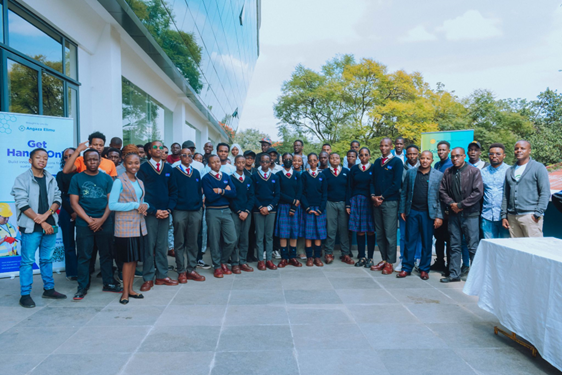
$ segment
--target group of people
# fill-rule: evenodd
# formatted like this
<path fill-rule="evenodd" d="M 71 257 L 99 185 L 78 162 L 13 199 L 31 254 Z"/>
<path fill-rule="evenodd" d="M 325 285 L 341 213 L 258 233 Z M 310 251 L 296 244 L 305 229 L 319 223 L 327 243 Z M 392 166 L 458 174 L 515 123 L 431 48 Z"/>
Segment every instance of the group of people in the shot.
<path fill-rule="evenodd" d="M 379 146 L 380 157 L 373 159 L 371 150 L 353 140 L 344 160 L 325 143 L 320 153 L 303 154 L 303 141 L 295 140 L 294 151 L 280 156 L 268 137 L 261 140 L 261 152 L 243 151 L 240 145 L 205 143 L 203 154 L 198 154 L 192 141 L 171 144 L 170 151 L 159 141 L 122 147 L 121 139 L 114 137 L 106 148 L 106 136 L 96 131 L 77 147 L 64 150 L 60 172 L 54 177 L 47 170 L 48 152 L 39 147 L 30 152 L 31 168 L 17 177 L 12 190 L 21 234 L 20 304 L 25 307 L 36 306 L 31 296 L 32 266 L 38 248 L 45 298 L 67 298 L 53 289 L 52 262 L 56 231 L 62 229 L 67 277 L 79 283 L 74 300 L 85 299 L 98 252 L 104 292 L 121 293 L 120 304 L 145 297 L 133 289 L 134 276 L 143 276 L 142 292 L 150 291 L 153 286 L 206 281 L 196 270 L 211 268 L 201 259 L 208 248 L 210 252 L 214 277 L 255 271 L 248 263 L 256 261 L 259 271 L 302 265 L 319 267 L 333 262 L 335 245 L 339 242 L 342 262 L 402 278 L 416 271 L 421 279 L 428 280 L 430 270 L 443 272 L 441 282 L 457 282 L 467 273 L 481 238 L 542 236 L 543 215 L 549 200 L 549 178 L 545 167 L 532 159 L 530 142 L 522 140 L 514 145 L 515 165 L 505 165 L 505 146 L 496 142 L 488 147 L 488 163 L 481 160 L 481 144 L 474 140 L 466 149 L 442 141 L 437 144 L 438 161 L 433 166 L 434 154 L 415 145 L 406 146 L 403 138 L 381 140 Z M 177 280 L 169 276 L 168 255 L 175 256 Z M 358 246 L 357 260 L 353 260 L 351 244 L 355 240 Z M 433 237 L 436 242 L 436 260 L 431 266 Z M 373 262 L 376 243 L 381 255 L 381 262 Z M 400 228 L 400 256 L 397 255 L 397 235 Z M 304 242 L 304 254 L 298 254 L 299 244 Z M 119 276 L 114 276 L 114 260 Z"/>

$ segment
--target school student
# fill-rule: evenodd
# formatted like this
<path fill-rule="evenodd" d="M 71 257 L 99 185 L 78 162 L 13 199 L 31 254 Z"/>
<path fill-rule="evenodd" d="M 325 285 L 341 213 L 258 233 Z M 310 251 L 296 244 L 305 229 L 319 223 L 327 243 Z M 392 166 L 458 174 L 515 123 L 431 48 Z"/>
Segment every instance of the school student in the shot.
<path fill-rule="evenodd" d="M 202 179 L 199 171 L 192 166 L 192 151 L 188 148 L 182 148 L 179 154 L 181 163 L 172 170 L 172 183 L 177 189 L 178 194 L 173 196 L 174 204 L 173 218 L 174 232 L 174 244 L 176 264 L 178 275 L 178 282 L 184 284 L 191 280 L 200 282 L 205 281 L 205 277 L 196 272 L 198 254 L 199 250 L 198 243 L 198 236 L 201 228 L 203 213 L 203 192 Z"/>
<path fill-rule="evenodd" d="M 373 257 L 375 246 L 374 225 L 370 198 L 373 170 L 373 165 L 369 162 L 370 156 L 370 150 L 366 147 L 362 147 L 359 152 L 360 163 L 352 166 L 348 180 L 348 188 L 349 196 L 346 211 L 350 215 L 349 226 L 349 230 L 356 233 L 358 248 L 358 261 L 354 266 L 370 268 L 373 264 Z M 368 257 L 366 259 L 365 246 L 365 238 L 367 233 L 367 237 Z"/>
<path fill-rule="evenodd" d="M 282 157 L 283 169 L 276 174 L 280 182 L 280 198 L 276 220 L 275 235 L 280 238 L 281 254 L 282 259 L 278 265 L 279 268 L 284 268 L 289 264 L 299 268 L 303 265 L 297 260 L 297 240 L 300 234 L 301 212 L 302 179 L 298 173 L 292 169 L 293 157 L 290 153 L 284 153 Z"/>
<path fill-rule="evenodd" d="M 176 188 L 171 179 L 172 168 L 169 164 L 162 162 L 162 152 L 164 147 L 160 141 L 153 141 L 147 145 L 147 153 L 150 158 L 147 162 L 142 164 L 136 176 L 143 181 L 145 188 L 145 200 L 149 205 L 146 218 L 146 222 L 148 234 L 143 265 L 143 276 L 144 282 L 141 287 L 141 291 L 148 291 L 155 285 L 164 285 L 173 286 L 178 285 L 178 281 L 171 279 L 168 275 L 168 261 L 167 257 L 168 243 L 169 216 L 173 208 L 173 196 L 177 193 Z"/>
<path fill-rule="evenodd" d="M 327 185 L 323 172 L 317 168 L 319 162 L 318 157 L 315 153 L 309 153 L 308 160 L 309 170 L 302 174 L 302 182 L 303 186 L 302 203 L 305 211 L 304 220 L 305 242 L 307 259 L 306 266 L 310 267 L 314 265 L 320 267 L 324 266 L 321 260 L 321 241 L 327 238 L 326 225 Z M 314 244 L 314 253 L 312 247 Z"/>
<path fill-rule="evenodd" d="M 141 164 L 135 145 L 129 145 L 124 148 L 125 156 L 123 163 L 126 171 L 114 181 L 109 198 L 109 209 L 115 212 L 114 241 L 115 255 L 118 262 L 122 263 L 123 285 L 122 295 L 119 302 L 123 304 L 129 303 L 129 298 L 141 299 L 145 298 L 142 294 L 136 293 L 133 289 L 133 284 L 137 262 L 144 259 L 147 231 L 145 218 L 148 206 L 143 199 L 145 194 L 144 185 L 136 176 Z"/>
<path fill-rule="evenodd" d="M 329 158 L 330 168 L 325 169 L 323 173 L 327 182 L 327 206 L 326 210 L 327 222 L 327 238 L 325 244 L 325 262 L 328 264 L 332 263 L 334 259 L 333 252 L 337 234 L 339 235 L 342 256 L 341 261 L 347 264 L 355 264 L 350 255 L 350 243 L 348 233 L 348 222 L 349 218 L 346 209 L 346 198 L 348 190 L 348 181 L 349 169 L 340 166 L 340 156 L 336 153 L 331 153 Z"/>
<path fill-rule="evenodd" d="M 260 168 L 256 171 L 252 177 L 254 185 L 255 197 L 255 201 L 253 213 L 253 217 L 255 221 L 258 258 L 258 270 L 263 271 L 267 268 L 273 270 L 278 268 L 272 261 L 274 227 L 277 207 L 280 197 L 280 187 L 279 180 L 276 175 L 271 172 L 270 167 L 270 155 L 264 152 L 260 157 Z M 264 248 L 266 252 L 266 263 L 264 263 Z"/>
<path fill-rule="evenodd" d="M 214 270 L 214 277 L 223 279 L 223 275 L 231 275 L 232 273 L 226 264 L 234 249 L 237 238 L 235 226 L 231 216 L 230 199 L 235 198 L 236 194 L 236 189 L 227 173 L 221 171 L 222 161 L 217 155 L 211 155 L 208 159 L 208 166 L 211 170 L 202 177 L 206 208 L 206 216 L 208 232 L 208 238 Z M 221 250 L 221 237 L 223 240 L 223 246 Z"/>
<path fill-rule="evenodd" d="M 101 155 L 104 150 L 104 147 L 106 139 L 105 135 L 99 132 L 95 132 L 90 134 L 87 141 L 79 144 L 75 152 L 70 155 L 63 168 L 63 173 L 69 174 L 75 172 L 80 173 L 86 170 L 87 168 L 84 157 L 79 154 L 88 149 L 94 149 Z M 101 157 L 99 164 L 99 169 L 113 178 L 117 177 L 117 173 L 115 165 L 112 161 Z"/>
<path fill-rule="evenodd" d="M 253 268 L 247 264 L 247 257 L 249 242 L 249 231 L 251 220 L 251 214 L 254 204 L 254 185 L 251 177 L 245 172 L 246 161 L 245 157 L 239 154 L 234 159 L 236 170 L 230 177 L 236 189 L 236 196 L 230 201 L 231 215 L 235 228 L 237 239 L 231 258 L 232 273 L 239 274 L 243 271 L 246 272 L 253 272 Z"/>

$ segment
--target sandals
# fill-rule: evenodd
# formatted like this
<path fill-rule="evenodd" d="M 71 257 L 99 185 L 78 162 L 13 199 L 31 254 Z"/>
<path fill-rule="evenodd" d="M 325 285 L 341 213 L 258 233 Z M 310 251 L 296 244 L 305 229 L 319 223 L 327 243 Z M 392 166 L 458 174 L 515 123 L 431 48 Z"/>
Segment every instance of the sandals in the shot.
<path fill-rule="evenodd" d="M 365 266 L 367 263 L 367 258 L 363 257 L 361 258 L 355 263 L 355 267 L 365 267 Z"/>
<path fill-rule="evenodd" d="M 364 267 L 367 268 L 369 268 L 374 265 L 373 260 L 374 259 L 369 259 L 365 265 Z"/>

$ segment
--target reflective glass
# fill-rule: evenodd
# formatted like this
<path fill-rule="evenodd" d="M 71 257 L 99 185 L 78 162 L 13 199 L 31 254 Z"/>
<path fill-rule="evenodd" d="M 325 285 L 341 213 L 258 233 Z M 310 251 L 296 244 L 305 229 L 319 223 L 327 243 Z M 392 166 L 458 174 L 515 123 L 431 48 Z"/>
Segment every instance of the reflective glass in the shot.
<path fill-rule="evenodd" d="M 76 133 L 78 116 L 78 94 L 77 90 L 71 87 L 68 87 L 67 96 L 67 111 L 68 117 L 72 118 L 74 123 L 74 127 L 73 128 L 75 133 L 74 135 L 74 139 L 78 138 Z"/>
<path fill-rule="evenodd" d="M 75 80 L 78 80 L 77 69 L 77 53 L 75 45 L 65 40 L 65 72 L 67 76 Z"/>
<path fill-rule="evenodd" d="M 62 80 L 53 76 L 53 75 L 43 72 L 42 75 L 42 87 L 43 115 L 64 117 L 64 85 Z"/>
<path fill-rule="evenodd" d="M 48 66 L 62 73 L 62 48 L 59 36 L 53 35 L 26 20 L 12 10 L 8 10 L 9 45 L 15 49 Z"/>
<path fill-rule="evenodd" d="M 8 111 L 16 113 L 39 114 L 39 106 L 38 71 L 9 59 L 8 58 L 7 63 L 8 80 L 7 84 L 8 88 Z"/>

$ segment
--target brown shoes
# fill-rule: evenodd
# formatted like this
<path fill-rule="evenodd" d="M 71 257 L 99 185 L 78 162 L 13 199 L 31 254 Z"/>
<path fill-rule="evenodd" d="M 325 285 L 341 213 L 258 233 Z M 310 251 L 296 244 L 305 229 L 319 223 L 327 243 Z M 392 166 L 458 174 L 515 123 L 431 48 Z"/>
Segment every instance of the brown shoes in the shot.
<path fill-rule="evenodd" d="M 429 278 L 429 276 L 427 272 L 421 271 L 420 274 L 420 278 L 423 280 L 428 280 Z"/>
<path fill-rule="evenodd" d="M 341 259 L 341 261 L 347 264 L 351 265 L 355 264 L 354 260 L 348 255 L 344 255 Z"/>
<path fill-rule="evenodd" d="M 252 272 L 255 270 L 247 264 L 243 264 L 241 265 L 240 266 L 240 270 L 246 272 Z"/>
<path fill-rule="evenodd" d="M 161 285 L 174 286 L 178 285 L 178 281 L 176 280 L 174 280 L 168 277 L 161 279 L 156 278 L 158 279 L 155 280 L 155 285 Z"/>
<path fill-rule="evenodd" d="M 399 278 L 404 278 L 410 275 L 411 274 L 410 272 L 402 271 L 398 273 L 397 273 L 396 277 Z"/>
<path fill-rule="evenodd" d="M 277 266 L 270 260 L 269 259 L 266 263 L 266 267 L 271 270 L 276 270 L 277 268 Z"/>
<path fill-rule="evenodd" d="M 183 272 L 178 275 L 178 282 L 182 284 L 186 284 L 188 281 L 186 274 L 186 272 Z"/>
<path fill-rule="evenodd" d="M 302 263 L 297 260 L 297 258 L 291 258 L 288 263 L 288 264 L 293 266 L 296 267 L 302 267 Z"/>
<path fill-rule="evenodd" d="M 267 270 L 266 269 L 266 267 L 264 261 L 259 261 L 257 265 L 258 270 L 263 271 Z"/>
<path fill-rule="evenodd" d="M 279 268 L 283 268 L 287 266 L 288 265 L 288 261 L 286 259 L 282 259 L 279 263 L 277 267 Z"/>
<path fill-rule="evenodd" d="M 236 265 L 233 265 L 231 269 L 233 274 L 241 274 L 241 270 L 240 266 Z"/>
<path fill-rule="evenodd" d="M 370 267 L 370 270 L 373 271 L 382 271 L 384 268 L 386 264 L 386 262 L 384 261 L 380 261 L 377 265 L 373 266 Z"/>
<path fill-rule="evenodd" d="M 312 267 L 314 265 L 314 261 L 313 258 L 307 258 L 306 265 L 308 267 Z"/>
<path fill-rule="evenodd" d="M 168 251 L 167 254 L 168 256 L 176 258 L 175 257 L 175 253 L 174 249 L 172 249 Z"/>
<path fill-rule="evenodd" d="M 222 268 L 219 268 L 214 270 L 214 277 L 217 278 L 223 278 L 223 273 L 221 269 Z"/>
<path fill-rule="evenodd" d="M 153 286 L 154 286 L 154 282 L 152 280 L 150 281 L 145 281 L 142 285 L 140 289 L 140 291 L 144 292 L 149 291 L 150 291 Z"/>
<path fill-rule="evenodd" d="M 387 275 L 393 274 L 394 270 L 393 269 L 393 264 L 391 263 L 386 262 L 386 263 L 383 269 L 382 274 Z"/>
<path fill-rule="evenodd" d="M 332 263 L 334 259 L 334 256 L 331 254 L 326 254 L 325 257 L 325 263 L 328 264 Z"/>
<path fill-rule="evenodd" d="M 231 270 L 229 270 L 228 266 L 225 264 L 221 264 L 221 269 L 223 274 L 226 275 L 230 275 L 232 274 Z"/>
<path fill-rule="evenodd" d="M 205 277 L 200 275 L 195 271 L 193 271 L 186 274 L 186 278 L 189 280 L 198 281 L 196 282 L 201 282 L 205 281 Z"/>
<path fill-rule="evenodd" d="M 324 265 L 322 261 L 321 262 L 321 258 L 314 258 L 313 264 L 318 267 L 323 267 Z"/>

